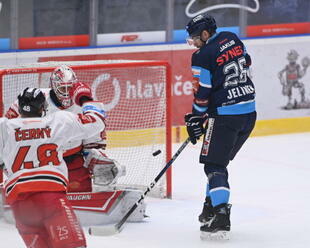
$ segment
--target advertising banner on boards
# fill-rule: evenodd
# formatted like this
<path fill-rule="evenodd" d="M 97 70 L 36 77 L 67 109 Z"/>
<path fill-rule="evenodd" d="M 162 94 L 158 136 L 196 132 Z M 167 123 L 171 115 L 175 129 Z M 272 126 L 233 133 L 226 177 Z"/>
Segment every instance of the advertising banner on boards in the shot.
<path fill-rule="evenodd" d="M 302 36 L 298 37 L 277 38 L 261 39 L 249 39 L 243 40 L 252 59 L 253 64 L 249 73 L 256 87 L 257 100 L 258 120 L 264 120 L 310 116 L 310 72 L 309 67 L 310 49 L 309 44 L 310 40 L 310 36 Z M 136 46 L 75 50 L 42 51 L 39 53 L 33 52 L 0 54 L 2 65 L 10 63 L 30 63 L 48 61 L 78 61 L 119 59 L 142 60 L 162 60 L 167 61 L 171 64 L 172 70 L 172 99 L 173 125 L 184 125 L 184 114 L 191 111 L 192 96 L 191 81 L 192 77 L 190 68 L 191 56 L 195 49 L 190 47 L 187 44 Z"/>
<path fill-rule="evenodd" d="M 305 37 L 244 40 L 247 50 L 252 57 L 253 64 L 249 73 L 256 87 L 257 99 L 258 118 L 263 120 L 270 119 L 310 116 L 310 72 L 309 67 L 310 49 L 309 45 L 310 37 Z M 122 59 L 145 60 L 165 60 L 169 61 L 172 67 L 173 121 L 173 125 L 184 125 L 183 118 L 184 114 L 191 111 L 192 94 L 191 85 L 191 72 L 190 68 L 191 54 L 196 50 L 185 45 L 172 45 L 168 46 L 148 46 L 136 48 L 127 47 L 125 53 L 118 49 L 117 53 L 104 52 L 93 54 L 72 56 L 42 57 L 38 61 L 62 61 L 102 59 Z"/>

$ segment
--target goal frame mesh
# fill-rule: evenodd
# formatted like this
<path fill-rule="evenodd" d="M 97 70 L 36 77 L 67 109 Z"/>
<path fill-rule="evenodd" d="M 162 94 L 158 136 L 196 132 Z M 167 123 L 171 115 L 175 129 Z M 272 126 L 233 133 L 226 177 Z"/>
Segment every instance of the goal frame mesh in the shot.
<path fill-rule="evenodd" d="M 39 74 L 52 72 L 54 69 L 56 67 L 64 64 L 70 66 L 74 71 L 81 70 L 118 68 L 147 67 L 145 66 L 157 67 L 155 66 L 165 67 L 166 72 L 165 75 L 165 85 L 166 107 L 165 147 L 165 157 L 166 163 L 171 159 L 172 155 L 172 140 L 171 136 L 172 120 L 172 112 L 171 108 L 172 104 L 171 87 L 171 68 L 169 63 L 165 61 L 124 61 L 96 61 L 92 63 L 92 61 L 82 61 L 76 62 L 64 61 L 50 62 L 38 63 L 26 65 L 17 65 L 16 67 L 12 66 L 5 68 L 0 68 L 0 116 L 4 115 L 3 88 L 3 79 L 5 75 L 14 75 L 32 73 L 39 73 Z M 166 190 L 165 195 L 160 197 L 172 198 L 172 170 L 170 167 L 166 173 Z M 0 170 L 0 185 L 3 181 L 3 174 Z M 16 92 L 17 94 L 20 92 Z"/>

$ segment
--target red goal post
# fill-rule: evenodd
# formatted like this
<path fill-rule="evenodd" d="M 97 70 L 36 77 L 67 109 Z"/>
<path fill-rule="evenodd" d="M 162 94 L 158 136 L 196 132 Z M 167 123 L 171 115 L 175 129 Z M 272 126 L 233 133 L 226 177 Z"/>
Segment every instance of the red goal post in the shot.
<path fill-rule="evenodd" d="M 48 88 L 50 75 L 54 68 L 63 64 L 70 66 L 76 72 L 78 80 L 89 84 L 92 89 L 95 100 L 103 102 L 107 113 L 107 155 L 126 167 L 126 175 L 120 178 L 114 189 L 124 189 L 131 188 L 145 190 L 171 157 L 172 148 L 171 133 L 171 69 L 167 61 L 150 61 L 106 60 L 108 61 L 46 62 L 0 69 L 0 113 L 2 117 L 16 97 L 26 87 Z M 153 196 L 162 197 L 171 197 L 172 188 L 171 177 L 171 168 L 154 189 Z M 153 157 L 154 152 L 159 150 L 163 152 Z"/>

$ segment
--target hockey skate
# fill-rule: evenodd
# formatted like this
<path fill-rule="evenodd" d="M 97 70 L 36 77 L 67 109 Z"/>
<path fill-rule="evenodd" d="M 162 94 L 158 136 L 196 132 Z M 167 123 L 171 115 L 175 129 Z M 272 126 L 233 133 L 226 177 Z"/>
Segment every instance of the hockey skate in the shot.
<path fill-rule="evenodd" d="M 203 225 L 207 224 L 213 217 L 214 215 L 213 207 L 212 206 L 210 197 L 206 197 L 203 205 L 203 209 L 201 214 L 200 214 L 198 218 L 199 222 Z"/>
<path fill-rule="evenodd" d="M 201 240 L 229 240 L 230 238 L 230 213 L 231 205 L 229 204 L 221 204 L 213 208 L 214 210 L 214 215 L 212 219 L 204 225 L 203 224 L 200 228 L 201 234 L 200 236 Z"/>

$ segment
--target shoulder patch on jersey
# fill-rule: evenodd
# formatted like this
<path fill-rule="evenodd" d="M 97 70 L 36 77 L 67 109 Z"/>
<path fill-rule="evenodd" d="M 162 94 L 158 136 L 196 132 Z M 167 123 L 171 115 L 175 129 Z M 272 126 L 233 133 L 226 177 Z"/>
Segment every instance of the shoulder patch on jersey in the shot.
<path fill-rule="evenodd" d="M 96 122 L 96 118 L 90 115 L 78 114 L 78 118 L 79 122 L 81 122 L 83 124 L 94 123 Z"/>
<path fill-rule="evenodd" d="M 19 115 L 14 109 L 10 107 L 8 111 L 6 112 L 5 117 L 9 119 L 11 119 L 19 117 Z"/>

